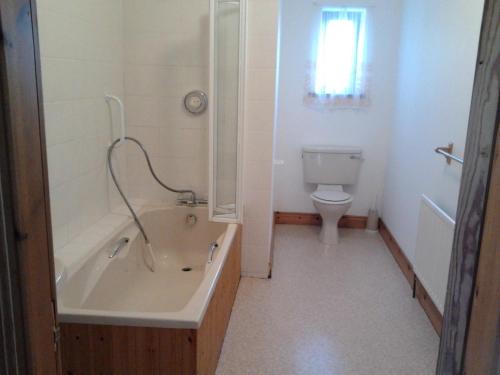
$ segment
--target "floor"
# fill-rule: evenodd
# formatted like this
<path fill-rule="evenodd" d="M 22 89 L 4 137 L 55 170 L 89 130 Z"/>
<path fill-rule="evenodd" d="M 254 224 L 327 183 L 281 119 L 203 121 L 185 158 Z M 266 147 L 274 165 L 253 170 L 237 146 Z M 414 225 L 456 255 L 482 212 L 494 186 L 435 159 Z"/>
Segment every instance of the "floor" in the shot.
<path fill-rule="evenodd" d="M 271 280 L 243 278 L 239 288 L 216 375 L 261 375 L 274 374 L 281 375 L 296 374 L 319 375 L 432 375 L 435 371 L 439 339 L 417 301 L 411 298 L 411 290 L 380 236 L 360 230 L 341 230 L 341 245 L 329 249 L 318 242 L 319 227 L 307 226 L 277 225 L 276 230 L 273 276 Z"/>

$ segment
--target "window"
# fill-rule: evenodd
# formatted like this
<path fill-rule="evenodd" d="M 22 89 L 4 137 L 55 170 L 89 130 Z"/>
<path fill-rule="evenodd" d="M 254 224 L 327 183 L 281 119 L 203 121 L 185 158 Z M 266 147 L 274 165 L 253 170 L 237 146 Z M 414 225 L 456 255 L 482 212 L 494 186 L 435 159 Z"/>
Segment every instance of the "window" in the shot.
<path fill-rule="evenodd" d="M 363 97 L 365 93 L 365 69 L 366 63 L 365 58 L 365 36 L 366 10 L 358 8 L 328 8 L 322 10 L 321 21 L 317 52 L 313 92 L 313 96 L 334 97 Z"/>

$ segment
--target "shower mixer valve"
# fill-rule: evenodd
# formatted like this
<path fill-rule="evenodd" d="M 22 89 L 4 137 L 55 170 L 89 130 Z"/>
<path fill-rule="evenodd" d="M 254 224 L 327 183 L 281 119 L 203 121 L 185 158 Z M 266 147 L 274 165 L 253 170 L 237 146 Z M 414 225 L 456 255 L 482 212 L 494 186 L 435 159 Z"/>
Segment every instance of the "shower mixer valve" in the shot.
<path fill-rule="evenodd" d="M 177 206 L 187 206 L 191 207 L 196 206 L 204 206 L 208 204 L 208 200 L 204 199 L 199 199 L 197 198 L 193 203 L 193 201 L 192 197 L 187 197 L 184 195 L 179 195 L 176 202 L 177 202 Z"/>

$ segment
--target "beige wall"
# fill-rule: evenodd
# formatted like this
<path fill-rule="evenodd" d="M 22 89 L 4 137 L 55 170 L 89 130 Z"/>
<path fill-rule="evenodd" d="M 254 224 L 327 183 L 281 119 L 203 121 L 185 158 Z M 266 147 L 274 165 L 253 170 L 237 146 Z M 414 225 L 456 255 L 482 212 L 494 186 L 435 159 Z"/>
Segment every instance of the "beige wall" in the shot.
<path fill-rule="evenodd" d="M 276 65 L 278 37 L 279 0 L 249 0 L 247 18 L 246 73 L 244 155 L 243 185 L 244 219 L 243 240 L 242 273 L 247 276 L 268 277 L 271 244 L 272 219 L 273 161 L 273 146 L 275 117 Z"/>
<path fill-rule="evenodd" d="M 41 53 L 42 75 L 51 203 L 54 242 L 56 249 L 63 246 L 109 212 L 117 200 L 110 187 L 105 163 L 107 146 L 112 136 L 112 129 L 109 110 L 104 99 L 106 93 L 123 95 L 122 44 L 122 0 L 99 1 L 93 0 L 37 0 Z"/>
<path fill-rule="evenodd" d="M 208 92 L 209 34 L 209 0 L 176 0 L 166 1 L 144 0 L 124 0 L 125 83 L 128 135 L 142 141 L 150 154 L 154 168 L 162 180 L 168 185 L 178 188 L 195 190 L 199 197 L 207 197 L 208 189 L 208 117 L 207 112 L 199 116 L 189 114 L 183 107 L 183 98 L 190 91 L 198 89 Z M 166 191 L 153 180 L 146 166 L 143 156 L 134 144 L 129 146 L 128 151 L 129 193 L 132 198 L 140 198 L 159 203 L 174 203 L 176 195 Z"/>
<path fill-rule="evenodd" d="M 138 0 L 80 1 L 38 0 L 39 16 L 53 220 L 56 247 L 61 247 L 109 212 L 115 204 L 121 203 L 109 178 L 106 168 L 106 149 L 110 141 L 118 136 L 118 113 L 113 113 L 114 131 L 112 135 L 110 112 L 104 100 L 104 95 L 109 93 L 125 98 L 128 135 L 140 139 L 150 152 L 155 169 L 165 182 L 175 187 L 195 189 L 203 198 L 208 193 L 208 116 L 192 116 L 183 109 L 182 99 L 189 90 L 200 89 L 208 92 L 209 0 L 174 0 L 170 1 Z M 248 0 L 246 70 L 243 190 L 244 209 L 243 274 L 267 278 L 272 224 L 272 173 L 276 67 L 279 0 Z M 156 202 L 173 203 L 176 194 L 167 193 L 152 180 L 141 155 L 134 146 L 118 149 L 117 154 L 128 153 L 120 165 L 127 170 L 119 176 L 130 197 Z"/>

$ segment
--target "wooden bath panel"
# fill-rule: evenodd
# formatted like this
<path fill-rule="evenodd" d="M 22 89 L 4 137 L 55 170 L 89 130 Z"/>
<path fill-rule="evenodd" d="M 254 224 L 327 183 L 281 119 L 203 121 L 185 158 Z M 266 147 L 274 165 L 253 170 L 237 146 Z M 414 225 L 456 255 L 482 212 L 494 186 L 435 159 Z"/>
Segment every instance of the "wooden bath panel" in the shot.
<path fill-rule="evenodd" d="M 195 329 L 148 328 L 105 325 L 61 323 L 61 339 L 63 375 L 210 375 L 215 373 L 241 274 L 241 227 L 239 227 L 200 328 Z"/>

